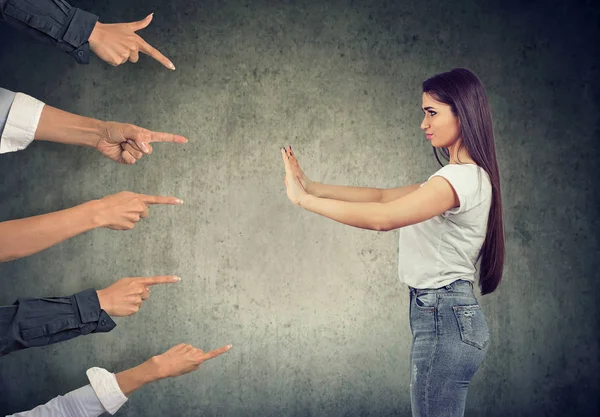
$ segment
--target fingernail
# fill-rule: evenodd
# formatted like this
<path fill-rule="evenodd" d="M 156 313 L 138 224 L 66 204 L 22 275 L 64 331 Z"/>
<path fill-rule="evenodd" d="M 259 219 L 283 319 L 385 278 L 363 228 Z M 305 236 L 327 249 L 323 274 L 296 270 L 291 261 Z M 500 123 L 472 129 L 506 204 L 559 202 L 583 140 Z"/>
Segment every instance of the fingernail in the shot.
<path fill-rule="evenodd" d="M 173 63 L 169 61 L 168 64 L 168 68 L 172 70 L 175 70 L 175 67 Z"/>
<path fill-rule="evenodd" d="M 227 346 L 229 350 L 230 349 L 232 348 L 232 344 L 230 344 Z"/>
<path fill-rule="evenodd" d="M 145 152 L 149 152 L 149 150 L 147 144 L 144 142 L 141 143 L 142 147 L 142 148 Z"/>
<path fill-rule="evenodd" d="M 179 204 L 183 204 L 183 201 L 180 199 L 176 199 L 176 203 Z"/>
<path fill-rule="evenodd" d="M 154 13 L 153 11 L 152 13 L 148 16 L 153 17 Z"/>
<path fill-rule="evenodd" d="M 174 278 L 173 276 L 173 281 L 176 282 L 181 281 L 181 277 L 177 276 L 175 276 Z"/>

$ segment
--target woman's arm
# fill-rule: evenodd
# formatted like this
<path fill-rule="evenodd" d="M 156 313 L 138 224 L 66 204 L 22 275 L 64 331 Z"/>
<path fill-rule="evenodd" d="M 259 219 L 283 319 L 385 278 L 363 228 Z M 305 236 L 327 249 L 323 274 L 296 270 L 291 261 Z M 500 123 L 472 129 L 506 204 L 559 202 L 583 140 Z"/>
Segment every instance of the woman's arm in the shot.
<path fill-rule="evenodd" d="M 418 189 L 421 184 L 414 184 L 397 188 L 385 189 L 360 187 L 329 185 L 312 181 L 308 178 L 300 167 L 297 159 L 291 147 L 284 148 L 287 153 L 292 171 L 296 176 L 306 191 L 308 193 L 317 197 L 337 200 L 349 202 L 369 202 L 386 203 L 402 197 Z"/>
<path fill-rule="evenodd" d="M 386 203 L 397 199 L 419 189 L 420 184 L 414 184 L 396 188 L 386 189 L 333 185 L 311 182 L 306 190 L 308 193 L 317 197 L 337 200 L 349 202 L 371 202 Z"/>
<path fill-rule="evenodd" d="M 322 198 L 307 193 L 293 169 L 289 154 L 286 149 L 282 147 L 281 152 L 284 161 L 286 174 L 285 180 L 287 196 L 293 203 L 313 212 L 345 224 L 360 228 L 381 231 L 387 231 L 422 222 L 442 213 L 460 204 L 458 197 L 449 181 L 442 177 L 436 176 L 432 178 L 416 190 L 387 203 L 373 202 L 351 202 Z"/>
<path fill-rule="evenodd" d="M 442 177 L 434 177 L 423 186 L 411 193 L 387 203 L 373 203 L 347 202 L 320 198 L 309 194 L 300 195 L 297 204 L 308 210 L 345 224 L 361 228 L 379 231 L 387 231 L 422 222 L 442 213 L 459 204 L 458 198 L 449 182 Z"/>

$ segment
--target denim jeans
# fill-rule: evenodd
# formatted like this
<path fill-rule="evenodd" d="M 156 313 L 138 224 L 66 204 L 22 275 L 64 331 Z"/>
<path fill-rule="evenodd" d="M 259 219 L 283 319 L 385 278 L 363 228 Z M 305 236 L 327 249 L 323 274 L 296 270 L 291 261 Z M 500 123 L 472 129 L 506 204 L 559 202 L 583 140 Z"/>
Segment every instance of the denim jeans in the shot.
<path fill-rule="evenodd" d="M 489 342 L 489 331 L 485 317 L 474 295 L 472 283 L 461 279 L 439 289 L 418 289 L 410 288 L 410 325 L 413 338 L 411 349 L 411 379 L 410 388 L 412 417 L 453 417 L 463 416 L 469 383 L 485 357 Z"/>

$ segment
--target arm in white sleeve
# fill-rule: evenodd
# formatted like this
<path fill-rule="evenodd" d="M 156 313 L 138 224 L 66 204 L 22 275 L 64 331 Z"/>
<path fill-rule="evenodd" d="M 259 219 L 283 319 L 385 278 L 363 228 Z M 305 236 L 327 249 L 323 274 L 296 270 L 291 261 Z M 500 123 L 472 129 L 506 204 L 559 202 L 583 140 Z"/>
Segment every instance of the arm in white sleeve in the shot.
<path fill-rule="evenodd" d="M 0 89 L 0 154 L 10 152 L 18 151 L 24 149 L 34 140 L 34 136 L 40 119 L 44 103 L 28 95 L 21 93 L 14 93 L 8 90 Z"/>
<path fill-rule="evenodd" d="M 101 368 L 91 368 L 86 372 L 91 384 L 70 392 L 63 396 L 59 396 L 51 400 L 46 404 L 38 406 L 31 410 L 13 414 L 6 417 L 96 417 L 106 412 L 113 414 L 127 401 L 127 397 L 122 393 L 117 382 L 115 375 Z"/>

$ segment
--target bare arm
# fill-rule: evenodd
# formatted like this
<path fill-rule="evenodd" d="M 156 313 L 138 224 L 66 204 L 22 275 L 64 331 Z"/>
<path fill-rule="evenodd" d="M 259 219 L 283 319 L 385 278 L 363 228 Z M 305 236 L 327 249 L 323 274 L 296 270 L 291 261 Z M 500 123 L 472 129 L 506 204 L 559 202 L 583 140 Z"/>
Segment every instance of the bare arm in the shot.
<path fill-rule="evenodd" d="M 182 144 L 187 142 L 187 138 L 177 135 L 168 133 L 151 131 L 134 125 L 116 122 L 107 122 L 74 114 L 46 105 L 43 108 L 34 138 L 36 140 L 51 141 L 66 144 L 94 147 L 105 156 L 120 163 L 133 164 L 145 154 L 151 154 L 153 150 L 150 142 L 166 142 Z"/>
<path fill-rule="evenodd" d="M 314 182 L 307 183 L 306 191 L 310 194 L 318 197 L 350 202 L 373 202 L 386 203 L 397 199 L 419 189 L 420 184 L 414 184 L 397 188 L 385 189 L 361 187 L 343 186 L 331 185 Z"/>
<path fill-rule="evenodd" d="M 100 142 L 105 135 L 106 126 L 105 122 L 98 120 L 66 112 L 48 105 L 44 105 L 37 129 L 35 133 L 34 140 L 50 141 L 65 144 L 78 145 L 94 147 Z"/>
<path fill-rule="evenodd" d="M 329 185 L 311 181 L 306 175 L 300 167 L 294 152 L 289 145 L 286 150 L 289 160 L 291 170 L 298 179 L 307 193 L 320 198 L 324 198 L 348 202 L 365 202 L 386 203 L 400 198 L 420 188 L 420 184 L 414 184 L 397 188 L 385 189 L 361 187 Z"/>
<path fill-rule="evenodd" d="M 175 377 L 197 370 L 204 361 L 214 358 L 230 350 L 233 345 L 227 345 L 209 352 L 205 352 L 201 349 L 185 344 L 180 344 L 172 348 L 160 355 L 155 356 L 138 366 L 116 374 L 116 380 L 122 392 L 127 396 L 144 385 L 164 378 Z"/>
<path fill-rule="evenodd" d="M 95 218 L 94 213 L 93 202 L 89 202 L 68 209 L 32 217 L 4 222 L 0 223 L 0 262 L 4 262 L 30 255 L 99 226 L 99 219 Z"/>
<path fill-rule="evenodd" d="M 182 201 L 173 197 L 150 196 L 128 192 L 122 192 L 82 204 L 65 210 L 17 220 L 13 220 L 0 223 L 0 262 L 4 262 L 33 254 L 77 235 L 98 227 L 106 227 L 116 230 L 131 230 L 140 219 L 148 216 L 149 205 L 158 204 L 181 204 Z"/>

